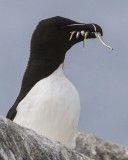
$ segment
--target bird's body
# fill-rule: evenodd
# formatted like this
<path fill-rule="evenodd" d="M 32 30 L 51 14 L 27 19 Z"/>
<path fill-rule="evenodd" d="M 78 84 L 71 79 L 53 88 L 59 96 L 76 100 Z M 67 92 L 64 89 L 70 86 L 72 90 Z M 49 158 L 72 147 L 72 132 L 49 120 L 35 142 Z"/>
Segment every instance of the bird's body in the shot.
<path fill-rule="evenodd" d="M 72 84 L 66 77 L 63 72 L 62 65 L 60 65 L 58 69 L 51 74 L 51 75 L 44 79 L 39 81 L 31 90 L 27 95 L 19 104 L 17 108 L 17 114 L 14 119 L 13 121 L 23 126 L 30 128 L 34 130 L 38 133 L 47 137 L 48 137 L 53 140 L 57 140 L 56 139 L 66 145 L 67 145 L 71 144 L 74 134 L 75 134 L 78 122 L 80 110 L 80 105 L 79 96 L 76 90 Z"/>
<path fill-rule="evenodd" d="M 75 88 L 69 80 L 65 77 L 63 70 L 63 65 L 66 53 L 73 45 L 79 42 L 84 40 L 86 31 L 89 32 L 87 38 L 95 38 L 94 32 L 100 32 L 102 36 L 102 30 L 98 25 L 86 24 L 80 23 L 61 17 L 55 17 L 40 21 L 35 30 L 32 36 L 31 45 L 30 56 L 26 70 L 23 78 L 20 92 L 15 102 L 9 111 L 6 117 L 25 127 L 32 129 L 38 133 L 51 139 L 52 140 L 59 141 L 66 145 L 70 145 L 77 129 L 80 111 L 80 103 L 79 96 Z"/>

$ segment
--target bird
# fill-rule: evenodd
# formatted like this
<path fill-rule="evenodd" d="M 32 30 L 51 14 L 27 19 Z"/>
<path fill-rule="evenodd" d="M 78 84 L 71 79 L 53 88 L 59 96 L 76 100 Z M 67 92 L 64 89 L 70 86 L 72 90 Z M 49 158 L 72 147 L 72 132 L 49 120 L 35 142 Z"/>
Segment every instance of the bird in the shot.
<path fill-rule="evenodd" d="M 99 33 L 103 36 L 103 31 L 99 25 L 92 23 L 87 24 L 74 21 L 64 17 L 56 16 L 54 17 L 48 18 L 40 21 L 34 31 L 31 38 L 30 47 L 30 55 L 26 69 L 23 77 L 20 91 L 18 96 L 16 100 L 13 105 L 8 112 L 6 117 L 16 123 L 24 127 L 30 128 L 39 134 L 44 136 L 48 138 L 53 141 L 57 141 L 67 146 L 70 146 L 77 130 L 80 114 L 80 97 L 76 89 L 67 77 L 64 72 L 64 63 L 65 57 L 67 52 L 71 47 L 79 42 L 84 41 L 84 39 L 91 39 L 96 38 L 95 32 Z"/>

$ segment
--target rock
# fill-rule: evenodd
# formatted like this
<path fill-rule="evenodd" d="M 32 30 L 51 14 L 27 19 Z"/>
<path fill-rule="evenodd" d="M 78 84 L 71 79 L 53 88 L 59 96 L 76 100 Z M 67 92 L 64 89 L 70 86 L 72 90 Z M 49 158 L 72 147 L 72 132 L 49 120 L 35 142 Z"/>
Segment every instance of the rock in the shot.
<path fill-rule="evenodd" d="M 126 147 L 117 145 L 110 142 L 107 142 L 101 139 L 96 137 L 89 134 L 78 133 L 76 136 L 76 143 L 75 150 L 76 150 L 81 153 L 95 160 L 128 160 L 128 148 Z"/>
<path fill-rule="evenodd" d="M 78 133 L 76 136 L 75 142 L 76 142 L 75 146 L 75 150 L 71 148 L 69 148 L 57 142 L 53 142 L 46 138 L 37 134 L 37 133 L 29 129 L 22 127 L 11 121 L 5 118 L 0 117 L 0 160 L 128 160 L 128 148 L 110 143 L 111 142 L 106 142 L 96 137 L 92 136 L 88 134 Z"/>
<path fill-rule="evenodd" d="M 44 137 L 39 135 L 30 129 L 24 128 L 9 120 L 8 120 L 5 118 L 0 117 L 0 160 L 91 160 L 91 159 L 75 151 L 70 148 L 68 148 L 63 145 L 59 143 L 52 142 L 48 139 Z"/>

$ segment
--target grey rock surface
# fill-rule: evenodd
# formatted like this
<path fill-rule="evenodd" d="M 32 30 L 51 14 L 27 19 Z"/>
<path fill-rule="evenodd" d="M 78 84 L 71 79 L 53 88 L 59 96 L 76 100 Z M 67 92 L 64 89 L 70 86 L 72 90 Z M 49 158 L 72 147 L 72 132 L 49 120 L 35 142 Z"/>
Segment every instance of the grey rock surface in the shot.
<path fill-rule="evenodd" d="M 114 144 L 110 142 L 106 142 L 101 139 L 96 137 L 89 134 L 78 133 L 76 136 L 75 142 L 76 142 L 75 150 L 71 149 L 73 148 L 68 148 L 61 144 L 57 142 L 53 142 L 48 139 L 44 137 L 39 135 L 33 131 L 29 129 L 22 127 L 11 121 L 5 118 L 0 117 L 0 160 L 128 160 L 128 148 Z"/>
<path fill-rule="evenodd" d="M 128 160 L 128 147 L 126 147 L 114 144 L 110 142 L 107 142 L 101 139 L 91 135 L 90 134 L 78 133 L 76 136 L 76 145 L 75 149 L 79 152 L 93 159 L 98 160 Z"/>
<path fill-rule="evenodd" d="M 5 118 L 0 117 L 0 160 L 91 160 L 91 159 L 71 149 L 64 146 L 59 143 L 52 142 L 48 139 L 35 133 L 35 132 L 29 129 L 25 128 L 24 128 Z"/>

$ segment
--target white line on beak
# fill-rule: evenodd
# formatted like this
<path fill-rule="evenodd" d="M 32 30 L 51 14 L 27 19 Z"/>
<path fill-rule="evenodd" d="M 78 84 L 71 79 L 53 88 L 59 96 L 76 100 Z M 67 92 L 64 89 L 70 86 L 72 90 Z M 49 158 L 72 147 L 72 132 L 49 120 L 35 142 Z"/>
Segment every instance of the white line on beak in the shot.
<path fill-rule="evenodd" d="M 66 26 L 75 26 L 84 25 L 86 24 L 71 24 L 69 25 Z"/>
<path fill-rule="evenodd" d="M 93 24 L 92 24 L 94 28 L 94 29 L 96 33 L 96 26 Z"/>

